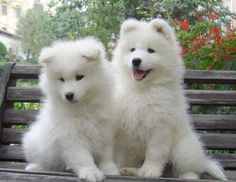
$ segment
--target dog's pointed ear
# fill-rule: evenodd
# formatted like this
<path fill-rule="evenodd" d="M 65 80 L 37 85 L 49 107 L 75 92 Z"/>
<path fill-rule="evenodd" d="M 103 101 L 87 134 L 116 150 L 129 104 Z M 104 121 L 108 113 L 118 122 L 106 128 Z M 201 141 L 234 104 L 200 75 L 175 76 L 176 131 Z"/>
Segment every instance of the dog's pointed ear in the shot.
<path fill-rule="evenodd" d="M 104 60 L 105 58 L 105 50 L 104 46 L 101 42 L 96 39 L 92 37 L 87 37 L 83 39 L 78 41 L 79 50 L 82 56 L 83 57 L 87 59 L 89 61 Z"/>
<path fill-rule="evenodd" d="M 124 21 L 121 26 L 120 33 L 121 36 L 134 30 L 138 27 L 139 23 L 138 20 L 134 19 L 129 19 L 125 21 Z"/>
<path fill-rule="evenodd" d="M 175 33 L 173 29 L 164 19 L 157 18 L 155 19 L 150 22 L 152 27 L 154 28 L 154 32 L 155 31 L 158 33 L 163 35 L 167 40 L 172 41 L 176 41 L 176 38 Z"/>
<path fill-rule="evenodd" d="M 52 48 L 50 47 L 46 47 L 45 49 L 44 47 L 40 53 L 39 59 L 39 63 L 45 66 L 49 65 L 50 64 L 51 64 L 54 58 L 53 59 L 54 52 Z"/>

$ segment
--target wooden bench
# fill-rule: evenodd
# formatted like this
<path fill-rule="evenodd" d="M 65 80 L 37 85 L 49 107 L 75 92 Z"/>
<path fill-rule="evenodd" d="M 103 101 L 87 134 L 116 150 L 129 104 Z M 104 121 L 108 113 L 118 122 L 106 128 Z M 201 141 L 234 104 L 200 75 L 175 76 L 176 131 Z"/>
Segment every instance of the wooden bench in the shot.
<path fill-rule="evenodd" d="M 224 167 L 227 175 L 229 179 L 236 180 L 236 94 L 236 71 L 187 71 L 185 77 L 186 93 L 189 102 L 191 106 L 189 110 L 193 112 L 200 107 L 207 107 L 212 106 L 223 109 L 226 113 L 224 114 L 192 114 L 194 125 L 198 131 L 210 155 L 220 161 Z M 68 172 L 28 172 L 24 171 L 25 162 L 20 143 L 22 134 L 26 129 L 17 129 L 19 125 L 23 128 L 34 120 L 37 110 L 27 110 L 14 108 L 14 102 L 20 102 L 39 103 L 42 96 L 40 90 L 36 87 L 20 87 L 18 82 L 24 80 L 37 80 L 40 72 L 40 66 L 18 66 L 10 63 L 5 65 L 2 76 L 2 80 L 0 90 L 0 137 L 1 141 L 0 146 L 0 180 L 25 181 L 67 181 L 71 182 L 80 180 L 72 173 Z M 148 179 L 133 177 L 109 176 L 105 181 L 157 181 L 157 179 Z M 212 84 L 222 84 L 226 90 L 209 90 L 212 86 Z M 169 178 L 159 178 L 158 181 L 182 181 L 184 180 Z M 203 84 L 208 90 L 193 90 L 193 88 L 198 87 Z M 228 114 L 229 110 L 233 110 L 233 114 Z"/>

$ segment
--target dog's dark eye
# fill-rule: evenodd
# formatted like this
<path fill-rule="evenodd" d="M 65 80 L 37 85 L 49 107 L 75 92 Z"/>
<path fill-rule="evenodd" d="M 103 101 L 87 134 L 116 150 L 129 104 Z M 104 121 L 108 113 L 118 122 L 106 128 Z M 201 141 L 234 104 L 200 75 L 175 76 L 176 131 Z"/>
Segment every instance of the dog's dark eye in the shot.
<path fill-rule="evenodd" d="M 82 79 L 83 79 L 84 75 L 76 75 L 76 81 L 78 81 Z"/>
<path fill-rule="evenodd" d="M 149 48 L 147 49 L 148 53 L 154 53 L 156 51 L 153 49 Z"/>
<path fill-rule="evenodd" d="M 63 78 L 58 79 L 62 82 L 66 81 L 63 79 L 65 78 Z"/>
<path fill-rule="evenodd" d="M 135 51 L 135 48 L 131 48 L 130 50 L 131 52 Z"/>

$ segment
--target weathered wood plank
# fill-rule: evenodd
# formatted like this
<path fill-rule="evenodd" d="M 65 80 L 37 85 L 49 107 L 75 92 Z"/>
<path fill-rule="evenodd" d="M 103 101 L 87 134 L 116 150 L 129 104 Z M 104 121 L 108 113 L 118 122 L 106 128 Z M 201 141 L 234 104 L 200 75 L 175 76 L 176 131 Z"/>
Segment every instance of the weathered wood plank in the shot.
<path fill-rule="evenodd" d="M 226 168 L 226 169 L 225 173 L 228 179 L 235 179 L 236 181 L 236 170 L 230 170 L 226 167 L 229 166 L 227 163 L 230 163 L 232 169 L 232 165 L 231 163 L 234 162 L 234 169 L 236 169 L 236 157 L 233 158 L 229 156 L 223 156 L 226 158 L 228 157 L 228 159 L 222 160 L 222 159 L 220 160 L 218 159 L 219 163 L 220 161 L 222 165 L 223 163 L 224 168 Z M 7 169 L 16 170 L 16 169 L 20 170 L 24 170 L 27 164 L 26 162 L 16 162 L 0 161 L 0 168 Z M 59 176 L 63 175 L 67 176 L 74 175 L 69 172 L 65 172 L 51 171 L 44 171 L 41 173 L 48 174 L 53 174 Z M 217 159 L 216 157 L 212 157 L 216 159 Z"/>
<path fill-rule="evenodd" d="M 214 159 L 215 159 L 221 163 L 225 169 L 230 170 L 236 170 L 236 155 L 234 154 L 208 154 Z M 0 161 L 0 168 L 21 169 L 25 169 L 27 163 L 25 162 L 8 161 Z"/>
<path fill-rule="evenodd" d="M 12 101 L 16 101 L 33 102 L 39 102 L 42 97 L 42 94 L 39 88 L 22 88 L 12 87 L 8 87 L 7 92 L 7 100 Z"/>
<path fill-rule="evenodd" d="M 193 121 L 194 127 L 199 130 L 211 130 L 230 131 L 235 131 L 236 129 L 236 115 L 223 115 L 203 114 L 192 114 L 191 117 Z M 34 121 L 36 114 L 40 111 L 32 110 L 20 110 L 6 109 L 5 111 L 3 123 L 6 124 L 10 125 L 15 124 L 28 124 Z"/>
<path fill-rule="evenodd" d="M 221 91 L 201 90 L 186 90 L 186 95 L 188 98 L 189 103 L 192 105 L 236 105 L 236 91 Z M 12 101 L 16 101 L 35 102 L 39 102 L 42 97 L 42 94 L 39 88 L 26 88 L 8 87 L 7 92 L 7 100 Z"/>
<path fill-rule="evenodd" d="M 211 71 L 193 70 L 187 70 L 184 77 L 185 77 L 185 82 L 190 84 L 193 83 L 213 83 L 232 84 L 236 84 L 236 73 L 233 71 Z M 37 78 L 37 77 L 40 72 L 40 70 L 41 66 L 37 65 L 33 66 L 19 66 L 17 65 L 13 67 L 12 73 L 12 77 L 19 78 Z"/>
<path fill-rule="evenodd" d="M 37 65 L 33 66 L 16 66 L 18 65 L 14 66 L 11 73 L 11 77 L 14 78 L 24 78 L 33 79 L 37 79 L 40 72 L 41 66 Z"/>
<path fill-rule="evenodd" d="M 187 70 L 185 76 L 185 83 L 189 84 L 198 83 L 206 83 L 217 84 L 215 83 L 222 84 L 236 84 L 236 72 L 234 71 L 212 71 L 206 70 L 208 71 L 192 70 Z"/>
<path fill-rule="evenodd" d="M 7 87 L 9 83 L 10 78 L 10 74 L 12 67 L 15 64 L 13 63 L 9 63 L 5 65 L 3 69 L 1 81 L 0 86 L 0 144 L 1 142 L 2 129 L 2 125 L 4 114 L 4 110 L 6 105 L 5 100 L 6 102 L 6 97 Z"/>
<path fill-rule="evenodd" d="M 35 118 L 36 114 L 40 111 L 32 110 L 18 110 L 9 109 L 5 110 L 5 111 L 3 123 L 6 124 L 28 124 L 35 120 Z"/>
<path fill-rule="evenodd" d="M 0 179 L 5 180 L 29 181 L 46 181 L 51 182 L 49 181 L 66 182 L 72 182 L 76 181 L 76 182 L 80 181 L 78 177 L 76 177 L 73 173 L 69 173 L 67 176 L 63 175 L 59 175 L 58 173 L 38 172 L 29 172 L 21 170 L 20 170 L 0 169 Z M 179 179 L 175 178 L 147 178 L 143 177 L 123 176 L 107 176 L 105 180 L 102 181 L 107 182 L 125 182 L 123 181 L 130 182 L 134 181 L 139 182 L 145 182 L 143 181 L 152 182 L 156 181 L 163 182 L 187 182 L 188 180 Z M 212 182 L 217 180 L 208 180 L 204 179 L 206 180 L 190 180 L 193 182 L 200 182 L 198 181 L 207 182 Z"/>
<path fill-rule="evenodd" d="M 224 106 L 236 105 L 236 91 L 225 91 L 207 90 L 185 90 L 185 93 L 188 99 L 188 102 L 192 105 L 226 105 Z"/>
<path fill-rule="evenodd" d="M 13 144 L 15 145 L 0 145 L 0 162 L 1 160 L 4 161 L 24 161 L 24 157 L 22 149 L 22 146 L 18 144 Z"/>
<path fill-rule="evenodd" d="M 209 149 L 236 149 L 236 135 L 234 134 L 211 134 L 213 133 L 203 134 L 201 133 L 200 135 L 202 140 L 205 145 L 206 148 Z"/>
<path fill-rule="evenodd" d="M 2 138 L 2 143 L 7 144 L 13 144 L 17 143 L 17 144 L 21 142 L 22 137 L 25 131 L 26 130 L 20 129 L 13 129 L 5 128 L 3 129 Z"/>
<path fill-rule="evenodd" d="M 228 131 L 236 131 L 236 115 L 222 115 L 204 114 L 192 114 L 191 117 L 193 121 L 194 127 L 199 130 L 211 130 Z"/>
<path fill-rule="evenodd" d="M 218 134 L 212 133 L 204 134 L 200 133 L 201 138 L 204 143 L 206 148 L 209 149 L 236 149 L 236 135 L 234 134 Z M 13 129 L 5 128 L 3 129 L 2 138 L 2 143 L 6 144 L 10 144 L 15 143 L 17 144 L 21 142 L 22 134 L 23 136 L 24 130 L 22 129 Z"/>

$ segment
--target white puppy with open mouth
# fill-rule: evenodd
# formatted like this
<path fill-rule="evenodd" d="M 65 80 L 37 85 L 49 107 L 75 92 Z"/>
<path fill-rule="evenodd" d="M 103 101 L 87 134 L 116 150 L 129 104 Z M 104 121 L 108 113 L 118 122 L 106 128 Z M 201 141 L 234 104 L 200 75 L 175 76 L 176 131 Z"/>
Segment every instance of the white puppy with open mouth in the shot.
<path fill-rule="evenodd" d="M 114 64 L 118 71 L 116 103 L 118 107 L 118 116 L 119 123 L 117 129 L 115 152 L 116 160 L 119 167 L 128 167 L 134 168 L 138 168 L 135 173 L 139 176 L 158 177 L 162 175 L 164 166 L 168 163 L 173 164 L 174 173 L 176 177 L 191 179 L 196 179 L 200 177 L 200 174 L 206 172 L 218 179 L 225 180 L 225 176 L 221 167 L 218 163 L 205 155 L 203 147 L 196 133 L 191 126 L 189 117 L 187 113 L 187 105 L 182 86 L 182 79 L 184 71 L 183 62 L 179 53 L 179 48 L 174 31 L 168 23 L 162 19 L 155 19 L 149 22 L 135 20 L 130 18 L 122 24 L 120 32 L 120 39 L 114 53 Z M 126 172 L 130 169 L 125 168 Z"/>

